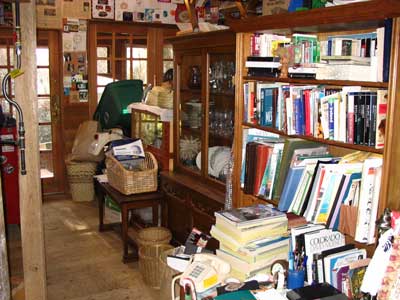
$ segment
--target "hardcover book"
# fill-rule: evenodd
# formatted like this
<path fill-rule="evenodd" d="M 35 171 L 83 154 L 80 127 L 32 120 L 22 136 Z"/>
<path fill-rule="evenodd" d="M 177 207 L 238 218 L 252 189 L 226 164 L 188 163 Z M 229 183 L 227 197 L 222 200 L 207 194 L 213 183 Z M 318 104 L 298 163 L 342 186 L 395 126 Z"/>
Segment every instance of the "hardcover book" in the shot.
<path fill-rule="evenodd" d="M 384 145 L 384 141 L 386 122 L 387 109 L 388 91 L 386 90 L 378 90 L 377 93 L 377 108 L 375 134 L 376 132 L 375 143 L 375 148 L 381 149 Z"/>
<path fill-rule="evenodd" d="M 221 211 L 214 213 L 217 215 L 219 215 L 226 219 L 230 223 L 238 227 L 245 226 L 251 224 L 260 224 L 264 221 L 273 219 L 282 218 L 282 217 L 286 219 L 286 214 L 273 207 L 268 205 L 259 204 L 257 205 L 244 207 Z"/>
<path fill-rule="evenodd" d="M 304 244 L 305 254 L 309 257 L 313 257 L 313 255 L 332 248 L 341 246 L 345 245 L 345 238 L 343 234 L 337 231 L 333 231 L 329 229 L 326 229 L 315 232 L 307 233 L 304 236 Z M 312 259 L 306 261 L 306 267 L 307 281 L 310 285 L 312 282 L 312 277 L 308 275 L 312 273 Z"/>

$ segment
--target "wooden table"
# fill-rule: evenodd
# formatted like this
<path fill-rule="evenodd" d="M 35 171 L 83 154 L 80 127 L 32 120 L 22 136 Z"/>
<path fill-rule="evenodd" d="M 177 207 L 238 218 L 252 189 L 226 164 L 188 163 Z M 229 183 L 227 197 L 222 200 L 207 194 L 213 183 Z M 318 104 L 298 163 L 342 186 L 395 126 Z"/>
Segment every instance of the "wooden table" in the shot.
<path fill-rule="evenodd" d="M 138 258 L 136 242 L 128 236 L 129 212 L 131 210 L 149 207 L 152 207 L 153 223 L 154 227 L 158 225 L 159 207 L 163 194 L 157 191 L 155 192 L 144 193 L 128 195 L 124 195 L 112 187 L 107 183 L 99 183 L 95 178 L 94 182 L 96 195 L 99 203 L 99 231 L 102 232 L 109 230 L 114 229 L 116 224 L 121 226 L 121 234 L 123 245 L 123 261 L 124 263 L 136 260 Z M 107 194 L 121 209 L 121 223 L 112 223 L 104 224 L 104 198 Z M 134 250 L 133 252 L 129 253 L 129 245 L 133 246 Z"/>

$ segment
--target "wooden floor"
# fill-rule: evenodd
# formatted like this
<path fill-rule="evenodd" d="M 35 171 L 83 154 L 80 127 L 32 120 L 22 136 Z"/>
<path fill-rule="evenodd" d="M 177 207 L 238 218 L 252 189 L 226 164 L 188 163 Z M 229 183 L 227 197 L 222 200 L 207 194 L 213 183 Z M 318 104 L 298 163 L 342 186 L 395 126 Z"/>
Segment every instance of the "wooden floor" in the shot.
<path fill-rule="evenodd" d="M 121 260 L 122 249 L 121 241 L 116 232 L 98 233 L 98 211 L 95 203 L 78 203 L 68 199 L 51 201 L 43 203 L 45 232 L 48 296 L 48 300 L 132 300 L 136 299 L 147 300 L 156 300 L 160 299 L 158 291 L 150 288 L 145 285 L 139 272 L 137 263 L 123 264 Z M 11 227 L 9 254 L 11 258 L 11 277 L 13 285 L 17 285 L 23 276 L 20 249 L 20 244 L 16 236 L 19 230 Z"/>

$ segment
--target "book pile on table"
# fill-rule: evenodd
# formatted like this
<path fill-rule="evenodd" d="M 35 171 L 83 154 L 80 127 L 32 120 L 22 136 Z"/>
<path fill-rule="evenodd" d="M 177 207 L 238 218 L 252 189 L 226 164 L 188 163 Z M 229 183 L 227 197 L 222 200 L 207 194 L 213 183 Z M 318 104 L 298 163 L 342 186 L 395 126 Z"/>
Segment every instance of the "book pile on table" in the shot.
<path fill-rule="evenodd" d="M 259 273 L 269 272 L 271 264 L 277 260 L 287 260 L 289 248 L 289 240 L 287 232 L 288 221 L 286 215 L 275 208 L 267 205 L 257 205 L 215 212 L 216 219 L 216 223 L 211 230 L 211 235 L 219 241 L 220 247 L 217 251 L 217 256 L 231 264 L 231 275 L 242 280 L 249 278 Z"/>

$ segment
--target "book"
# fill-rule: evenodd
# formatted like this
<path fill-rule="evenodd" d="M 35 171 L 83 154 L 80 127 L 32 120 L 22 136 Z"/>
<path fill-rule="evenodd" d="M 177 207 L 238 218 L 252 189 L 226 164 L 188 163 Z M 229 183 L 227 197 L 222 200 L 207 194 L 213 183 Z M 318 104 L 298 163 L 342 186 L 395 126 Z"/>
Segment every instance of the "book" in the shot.
<path fill-rule="evenodd" d="M 273 149 L 269 162 L 265 170 L 259 191 L 257 195 L 266 197 L 268 199 L 273 199 L 273 192 L 275 187 L 276 181 L 277 173 L 280 167 L 280 163 L 282 155 L 284 143 L 275 143 Z"/>
<path fill-rule="evenodd" d="M 318 282 L 326 282 L 324 271 L 324 258 L 330 255 L 341 252 L 354 249 L 356 245 L 352 244 L 346 244 L 346 245 L 338 247 L 337 247 L 323 251 L 321 253 L 318 257 L 317 265 L 321 267 L 318 268 Z M 335 285 L 331 283 L 332 285 L 336 287 Z"/>
<path fill-rule="evenodd" d="M 365 160 L 363 166 L 361 184 L 358 209 L 357 222 L 355 236 L 355 240 L 362 243 L 373 243 L 374 239 L 370 237 L 369 231 L 375 231 L 375 222 L 371 222 L 376 219 L 376 210 L 375 208 L 379 199 L 379 185 L 376 187 L 376 183 L 380 182 L 380 176 L 376 168 L 381 168 L 383 162 L 381 157 L 373 157 Z M 379 179 L 376 178 L 377 175 Z"/>
<path fill-rule="evenodd" d="M 255 128 L 245 128 L 244 130 L 243 128 L 242 150 L 242 165 L 240 179 L 241 187 L 244 187 L 244 183 L 246 166 L 246 148 L 248 143 L 253 142 L 259 140 L 268 141 L 270 142 L 279 141 L 279 135 Z"/>
<path fill-rule="evenodd" d="M 297 249 L 299 252 L 304 246 L 304 234 L 308 232 L 317 231 L 325 228 L 323 225 L 319 224 L 314 224 L 308 223 L 304 225 L 291 228 L 290 231 L 291 247 L 293 251 Z M 302 239 L 296 237 L 301 236 L 302 236 Z"/>
<path fill-rule="evenodd" d="M 314 254 L 336 247 L 343 246 L 345 243 L 345 238 L 343 234 L 337 231 L 333 231 L 329 229 L 321 229 L 323 230 L 308 233 L 304 234 L 304 245 L 305 255 L 312 258 Z M 312 259 L 306 261 L 306 267 L 307 281 L 310 285 L 312 282 L 312 277 L 310 276 L 312 273 Z"/>
<path fill-rule="evenodd" d="M 361 292 L 361 287 L 366 270 L 367 267 L 370 261 L 370 259 L 360 259 L 353 262 L 348 265 L 347 277 L 349 281 L 350 292 L 351 294 L 352 299 L 363 299 L 364 295 L 362 291 Z"/>
<path fill-rule="evenodd" d="M 257 298 L 248 290 L 240 290 L 242 291 L 237 291 L 229 293 L 222 294 L 215 297 L 214 299 L 217 300 L 256 300 Z"/>
<path fill-rule="evenodd" d="M 375 148 L 379 149 L 383 148 L 384 144 L 384 140 L 386 123 L 387 108 L 388 98 L 388 94 L 387 90 L 377 90 L 377 106 L 375 134 Z"/>
<path fill-rule="evenodd" d="M 281 198 L 279 202 L 278 209 L 281 211 L 288 211 L 293 200 L 293 198 L 297 189 L 298 184 L 305 168 L 304 166 L 299 166 L 301 167 L 294 167 L 290 168 L 286 178 L 282 193 Z"/>
<path fill-rule="evenodd" d="M 258 195 L 260 188 L 264 175 L 266 167 L 269 162 L 273 150 L 273 146 L 261 143 L 258 143 L 256 150 L 256 156 L 255 165 L 253 171 L 255 174 L 253 189 L 253 195 Z"/>
<path fill-rule="evenodd" d="M 258 240 L 267 238 L 278 237 L 287 234 L 287 220 L 284 220 L 280 222 L 276 222 L 266 225 L 252 227 L 244 229 L 239 229 L 235 226 L 227 226 L 219 222 L 216 224 L 216 228 L 227 235 L 234 239 L 241 244 L 246 244 Z"/>
<path fill-rule="evenodd" d="M 337 231 L 340 212 L 341 205 L 343 204 L 350 190 L 351 185 L 354 179 L 355 180 L 360 180 L 361 178 L 361 169 L 359 170 L 354 170 L 354 172 L 348 174 L 344 174 L 342 180 L 342 184 L 340 188 L 340 190 L 336 195 L 332 208 L 331 212 L 326 223 L 328 228 L 335 229 Z"/>
<path fill-rule="evenodd" d="M 366 258 L 366 249 L 348 249 L 350 250 L 343 251 L 328 255 L 323 258 L 324 272 L 324 278 L 327 283 L 333 284 L 332 278 L 332 274 L 333 270 L 337 269 L 342 266 L 348 264 L 357 260 Z"/>
<path fill-rule="evenodd" d="M 251 225 L 258 225 L 276 221 L 279 219 L 286 219 L 286 215 L 282 212 L 270 205 L 257 204 L 257 205 L 250 206 L 237 208 L 215 212 L 216 217 L 220 216 L 221 217 L 231 224 L 238 227 L 243 227 Z"/>
<path fill-rule="evenodd" d="M 320 283 L 310 286 L 306 286 L 301 288 L 297 288 L 287 292 L 286 297 L 290 300 L 312 300 L 316 299 L 321 300 L 349 300 L 346 296 L 331 285 L 327 283 Z"/>
<path fill-rule="evenodd" d="M 262 263 L 262 261 L 269 259 L 277 253 L 281 253 L 283 252 L 287 254 L 289 251 L 289 247 L 288 238 L 277 241 L 270 241 L 268 245 L 269 246 L 267 250 L 259 253 L 253 253 L 245 247 L 235 251 L 231 249 L 223 244 L 220 244 L 220 250 L 233 256 L 247 263 L 251 264 L 258 263 Z"/>
<path fill-rule="evenodd" d="M 321 56 L 321 60 L 326 60 L 330 64 L 347 64 L 366 65 L 370 65 L 371 63 L 371 58 L 369 57 L 364 57 L 348 55 L 339 55 L 337 56 Z"/>
<path fill-rule="evenodd" d="M 216 255 L 230 264 L 232 268 L 239 270 L 244 274 L 248 274 L 271 266 L 273 262 L 280 259 L 285 260 L 288 255 L 287 248 L 283 247 L 284 248 L 279 248 L 266 252 L 266 257 L 260 261 L 253 263 L 248 263 L 234 256 L 227 252 L 223 251 L 220 249 L 216 249 Z"/>
<path fill-rule="evenodd" d="M 322 146 L 317 143 L 297 138 L 289 138 L 285 140 L 283 151 L 282 154 L 282 158 L 280 166 L 279 175 L 278 175 L 276 188 L 274 194 L 274 198 L 280 201 L 281 195 L 283 189 L 286 176 L 289 169 L 292 157 L 295 149 L 315 148 Z"/>

